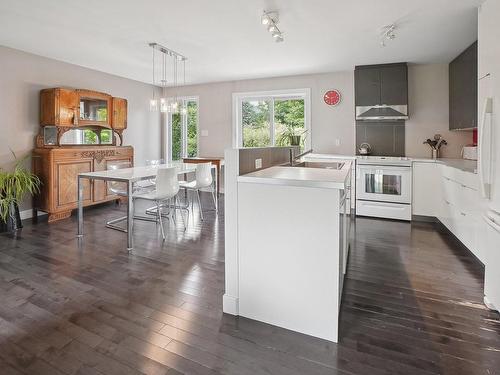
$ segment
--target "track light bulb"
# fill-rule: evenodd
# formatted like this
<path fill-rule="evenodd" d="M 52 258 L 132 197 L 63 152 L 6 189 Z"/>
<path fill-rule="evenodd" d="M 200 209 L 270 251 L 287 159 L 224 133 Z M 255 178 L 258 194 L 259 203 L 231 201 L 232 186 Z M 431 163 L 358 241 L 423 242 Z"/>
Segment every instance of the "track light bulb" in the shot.
<path fill-rule="evenodd" d="M 277 31 L 277 28 L 275 24 L 270 24 L 268 27 L 268 31 L 270 32 L 274 32 Z"/>
<path fill-rule="evenodd" d="M 158 110 L 158 103 L 156 99 L 151 99 L 150 102 L 150 111 L 154 112 Z"/>
<path fill-rule="evenodd" d="M 264 14 L 261 19 L 261 21 L 263 25 L 267 25 L 269 24 L 271 20 L 268 14 Z"/>

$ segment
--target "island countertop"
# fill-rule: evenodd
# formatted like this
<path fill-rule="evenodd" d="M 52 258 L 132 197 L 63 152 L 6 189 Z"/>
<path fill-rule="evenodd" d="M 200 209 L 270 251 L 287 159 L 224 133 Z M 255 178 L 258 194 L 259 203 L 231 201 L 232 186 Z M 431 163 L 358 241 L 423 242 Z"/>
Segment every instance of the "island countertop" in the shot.
<path fill-rule="evenodd" d="M 336 189 L 344 189 L 346 180 L 350 175 L 352 160 L 341 160 L 344 164 L 341 169 L 332 169 L 304 167 L 275 166 L 243 175 L 237 177 L 238 182 L 248 182 L 290 186 L 323 188 Z"/>

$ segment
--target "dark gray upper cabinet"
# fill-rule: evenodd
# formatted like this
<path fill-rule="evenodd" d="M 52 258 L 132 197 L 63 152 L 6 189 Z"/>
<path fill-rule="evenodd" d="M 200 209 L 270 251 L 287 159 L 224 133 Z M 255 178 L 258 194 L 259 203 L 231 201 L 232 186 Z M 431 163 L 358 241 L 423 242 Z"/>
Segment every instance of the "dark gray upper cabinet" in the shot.
<path fill-rule="evenodd" d="M 477 128 L 477 83 L 477 71 L 478 67 L 477 42 L 475 42 L 464 51 L 449 64 L 449 129 L 452 130 Z"/>
<path fill-rule="evenodd" d="M 391 105 L 408 105 L 408 72 L 406 63 L 398 63 L 396 64 L 370 65 L 366 66 L 357 66 L 355 69 L 355 98 L 356 106 Z"/>
<path fill-rule="evenodd" d="M 380 100 L 382 105 L 408 105 L 408 73 L 406 64 L 392 65 L 380 67 L 381 85 L 381 98 Z"/>
<path fill-rule="evenodd" d="M 380 104 L 380 73 L 379 69 L 366 69 L 364 68 L 358 69 L 358 66 L 355 71 L 355 100 L 357 106 L 368 106 Z"/>

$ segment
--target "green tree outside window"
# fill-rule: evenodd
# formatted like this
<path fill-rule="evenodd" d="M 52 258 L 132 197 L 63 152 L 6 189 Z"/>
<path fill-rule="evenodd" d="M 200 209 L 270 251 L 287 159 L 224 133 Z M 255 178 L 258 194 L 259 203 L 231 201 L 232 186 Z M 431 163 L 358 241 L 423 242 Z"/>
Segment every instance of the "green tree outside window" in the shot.
<path fill-rule="evenodd" d="M 172 160 L 181 160 L 182 144 L 182 128 L 181 113 L 173 113 L 172 116 L 172 133 L 171 131 L 172 137 Z"/>
<path fill-rule="evenodd" d="M 188 101 L 187 106 L 187 157 L 196 157 L 198 154 L 198 136 L 197 132 L 198 122 L 198 103 L 195 101 Z"/>
<path fill-rule="evenodd" d="M 272 108 L 274 111 L 274 133 L 275 145 L 284 146 L 290 145 L 290 135 L 303 135 L 305 130 L 305 105 L 304 99 L 276 99 L 274 100 L 258 101 L 252 100 L 242 101 L 242 143 L 243 147 L 263 147 L 272 146 L 271 141 L 272 126 L 270 120 Z M 304 146 L 305 137 L 301 137 L 302 146 Z"/>

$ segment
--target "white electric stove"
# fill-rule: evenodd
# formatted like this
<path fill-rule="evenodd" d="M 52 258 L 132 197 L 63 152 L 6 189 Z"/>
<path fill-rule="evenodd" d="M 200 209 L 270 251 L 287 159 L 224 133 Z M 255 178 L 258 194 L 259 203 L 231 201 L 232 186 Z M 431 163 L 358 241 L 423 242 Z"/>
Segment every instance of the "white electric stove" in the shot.
<path fill-rule="evenodd" d="M 356 216 L 367 216 L 411 221 L 412 183 L 412 163 L 411 159 L 404 157 L 364 156 L 357 156 L 356 184 Z"/>

